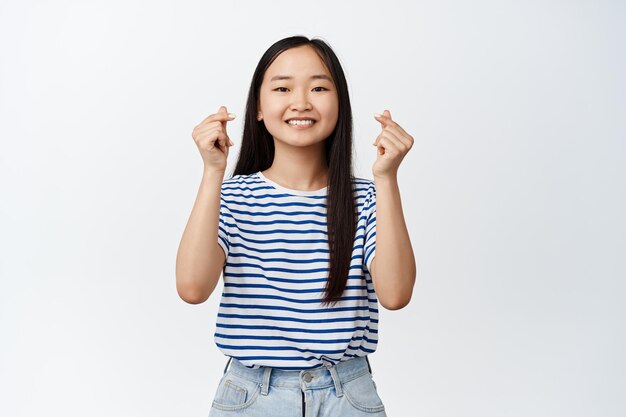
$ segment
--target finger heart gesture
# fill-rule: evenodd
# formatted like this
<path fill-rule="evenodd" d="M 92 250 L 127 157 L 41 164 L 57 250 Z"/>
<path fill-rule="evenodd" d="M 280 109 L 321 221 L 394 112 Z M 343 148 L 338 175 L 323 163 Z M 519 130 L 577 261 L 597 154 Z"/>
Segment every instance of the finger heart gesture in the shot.
<path fill-rule="evenodd" d="M 382 130 L 372 145 L 377 147 L 378 153 L 377 158 L 372 169 L 374 177 L 391 177 L 396 176 L 400 163 L 411 148 L 414 142 L 414 138 L 405 131 L 402 127 L 392 120 L 390 112 L 386 109 L 382 115 L 374 115 L 375 119 L 381 123 Z"/>

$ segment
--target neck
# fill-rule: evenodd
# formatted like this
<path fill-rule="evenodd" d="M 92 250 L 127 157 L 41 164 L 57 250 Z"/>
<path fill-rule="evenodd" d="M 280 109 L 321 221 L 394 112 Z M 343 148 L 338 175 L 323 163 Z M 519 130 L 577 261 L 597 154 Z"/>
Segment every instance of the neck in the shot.
<path fill-rule="evenodd" d="M 263 171 L 263 175 L 281 185 L 295 190 L 310 191 L 321 189 L 327 186 L 328 176 L 328 168 L 326 164 L 324 152 L 324 141 L 306 148 L 290 146 L 275 140 L 275 151 L 273 163 L 267 170 Z"/>

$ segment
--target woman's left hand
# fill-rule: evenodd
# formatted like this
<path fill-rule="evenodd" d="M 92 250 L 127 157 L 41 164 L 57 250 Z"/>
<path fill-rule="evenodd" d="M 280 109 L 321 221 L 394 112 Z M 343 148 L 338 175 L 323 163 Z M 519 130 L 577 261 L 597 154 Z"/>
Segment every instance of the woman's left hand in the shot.
<path fill-rule="evenodd" d="M 372 169 L 374 177 L 396 177 L 400 163 L 411 148 L 414 142 L 414 138 L 410 135 L 399 125 L 391 119 L 391 113 L 386 109 L 381 116 L 374 116 L 377 121 L 381 123 L 382 131 L 372 145 L 377 146 L 378 154 Z"/>

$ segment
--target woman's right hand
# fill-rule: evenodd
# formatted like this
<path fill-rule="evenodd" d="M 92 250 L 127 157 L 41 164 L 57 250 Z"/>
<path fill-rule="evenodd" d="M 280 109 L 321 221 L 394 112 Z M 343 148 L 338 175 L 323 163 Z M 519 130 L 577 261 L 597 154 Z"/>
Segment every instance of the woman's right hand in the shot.
<path fill-rule="evenodd" d="M 204 163 L 204 170 L 209 170 L 225 172 L 226 169 L 229 147 L 235 145 L 228 136 L 226 130 L 226 123 L 234 119 L 236 115 L 228 113 L 225 106 L 221 106 L 217 113 L 210 115 L 193 129 L 192 136 L 199 150 Z"/>

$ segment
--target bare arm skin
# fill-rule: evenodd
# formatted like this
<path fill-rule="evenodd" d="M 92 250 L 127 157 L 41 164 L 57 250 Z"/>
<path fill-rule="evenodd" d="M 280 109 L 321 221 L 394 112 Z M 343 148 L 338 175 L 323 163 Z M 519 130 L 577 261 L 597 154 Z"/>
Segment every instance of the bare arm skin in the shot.
<path fill-rule="evenodd" d="M 176 261 L 176 286 L 179 296 L 185 301 L 192 304 L 198 304 L 207 300 L 215 288 L 220 277 L 225 261 L 225 255 L 217 240 L 218 236 L 220 197 L 221 186 L 224 173 L 217 171 L 205 171 L 199 189 L 192 211 L 179 246 Z"/>
<path fill-rule="evenodd" d="M 397 310 L 403 308 L 410 302 L 416 277 L 416 265 L 413 251 L 403 213 L 398 184 L 396 177 L 386 178 L 378 178 L 374 178 L 377 196 L 376 209 L 376 254 L 372 262 L 371 274 L 377 296 L 382 306 L 389 310 Z"/>

